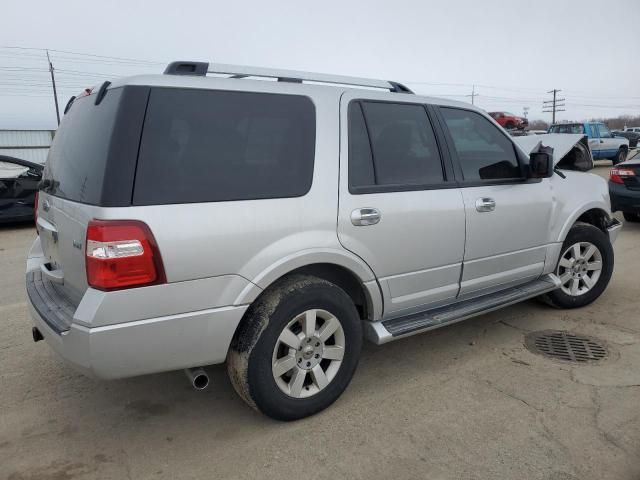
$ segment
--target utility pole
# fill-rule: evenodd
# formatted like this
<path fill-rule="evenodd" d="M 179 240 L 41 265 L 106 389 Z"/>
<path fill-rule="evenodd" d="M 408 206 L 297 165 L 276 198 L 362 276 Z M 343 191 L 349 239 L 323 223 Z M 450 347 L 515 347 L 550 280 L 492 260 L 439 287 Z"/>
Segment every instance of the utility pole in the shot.
<path fill-rule="evenodd" d="M 48 64 L 49 66 L 49 70 L 51 77 L 53 91 L 55 107 L 56 111 L 57 123 L 59 127 L 60 121 L 59 108 L 58 101 L 56 85 L 55 81 L 54 68 L 50 59 L 48 50 L 46 51 Z"/>
<path fill-rule="evenodd" d="M 472 91 L 471 95 L 464 95 L 467 97 L 471 97 L 471 102 L 473 106 L 475 103 L 475 97 L 479 95 L 478 93 L 475 93 L 475 85 L 472 86 Z"/>
<path fill-rule="evenodd" d="M 554 89 L 546 93 L 553 93 L 553 100 L 543 101 L 543 112 L 548 112 L 552 113 L 552 123 L 555 123 L 556 119 L 556 112 L 566 111 L 564 109 L 559 107 L 565 107 L 565 103 L 560 103 L 565 101 L 565 98 L 557 98 L 557 94 L 562 90 Z"/>

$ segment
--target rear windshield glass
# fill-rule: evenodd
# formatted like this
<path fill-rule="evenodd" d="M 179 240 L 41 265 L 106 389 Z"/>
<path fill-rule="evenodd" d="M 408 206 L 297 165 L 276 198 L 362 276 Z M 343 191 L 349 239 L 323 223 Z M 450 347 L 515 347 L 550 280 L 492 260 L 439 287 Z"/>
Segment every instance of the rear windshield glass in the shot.
<path fill-rule="evenodd" d="M 136 205 L 201 202 L 302 196 L 309 191 L 312 181 L 315 144 L 315 109 L 310 99 L 302 96 L 276 94 L 159 88 L 151 91 L 140 148 L 133 198 Z"/>
<path fill-rule="evenodd" d="M 583 124 L 562 124 L 560 125 L 553 125 L 550 129 L 550 133 L 562 133 L 577 134 L 581 134 L 585 133 Z"/>
<path fill-rule="evenodd" d="M 100 204 L 107 160 L 116 116 L 123 89 L 112 89 L 99 104 L 95 105 L 95 95 L 76 99 L 69 111 L 64 116 L 56 133 L 47 158 L 43 179 L 51 181 L 46 192 L 69 200 L 92 204 Z"/>

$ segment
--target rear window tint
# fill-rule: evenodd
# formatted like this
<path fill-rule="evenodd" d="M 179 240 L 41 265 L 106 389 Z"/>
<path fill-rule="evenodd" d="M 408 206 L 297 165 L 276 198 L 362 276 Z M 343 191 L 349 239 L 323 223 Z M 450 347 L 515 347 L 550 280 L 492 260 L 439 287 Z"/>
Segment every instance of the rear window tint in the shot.
<path fill-rule="evenodd" d="M 273 198 L 302 196 L 309 191 L 312 181 L 315 146 L 315 109 L 310 99 L 302 96 L 239 92 L 158 88 L 151 91 L 139 154 L 134 191 L 134 205 L 201 202 Z"/>
<path fill-rule="evenodd" d="M 49 152 L 43 178 L 49 180 L 51 186 L 46 190 L 50 194 L 70 200 L 92 204 L 100 204 L 106 167 L 115 120 L 123 89 L 110 90 L 99 105 L 94 105 L 95 97 L 89 96 L 76 99 L 69 111 L 63 118 L 61 124 L 56 133 Z"/>

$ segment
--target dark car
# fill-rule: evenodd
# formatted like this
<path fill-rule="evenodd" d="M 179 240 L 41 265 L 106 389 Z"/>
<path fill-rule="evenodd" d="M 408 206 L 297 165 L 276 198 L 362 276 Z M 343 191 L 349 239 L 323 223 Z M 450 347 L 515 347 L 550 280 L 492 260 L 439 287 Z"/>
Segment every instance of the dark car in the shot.
<path fill-rule="evenodd" d="M 630 148 L 637 148 L 640 137 L 640 133 L 632 131 L 621 131 L 617 130 L 612 132 L 613 136 L 623 137 L 628 139 Z"/>
<path fill-rule="evenodd" d="M 10 222 L 29 221 L 34 219 L 35 196 L 42 176 L 43 166 L 38 164 L 12 157 L 0 155 L 0 224 Z"/>
<path fill-rule="evenodd" d="M 609 188 L 611 201 L 612 211 L 622 211 L 625 219 L 630 222 L 640 222 L 640 159 L 626 161 L 619 164 L 612 168 L 610 173 Z"/>

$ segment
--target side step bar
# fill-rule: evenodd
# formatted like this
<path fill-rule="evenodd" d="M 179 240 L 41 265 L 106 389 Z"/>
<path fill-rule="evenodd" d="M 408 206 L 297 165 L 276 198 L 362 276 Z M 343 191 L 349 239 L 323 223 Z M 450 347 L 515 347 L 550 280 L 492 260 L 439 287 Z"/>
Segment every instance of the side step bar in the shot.
<path fill-rule="evenodd" d="M 557 276 L 550 274 L 528 283 L 457 303 L 405 316 L 377 322 L 365 322 L 365 334 L 367 338 L 378 345 L 454 323 L 532 298 L 559 288 L 561 284 Z"/>

